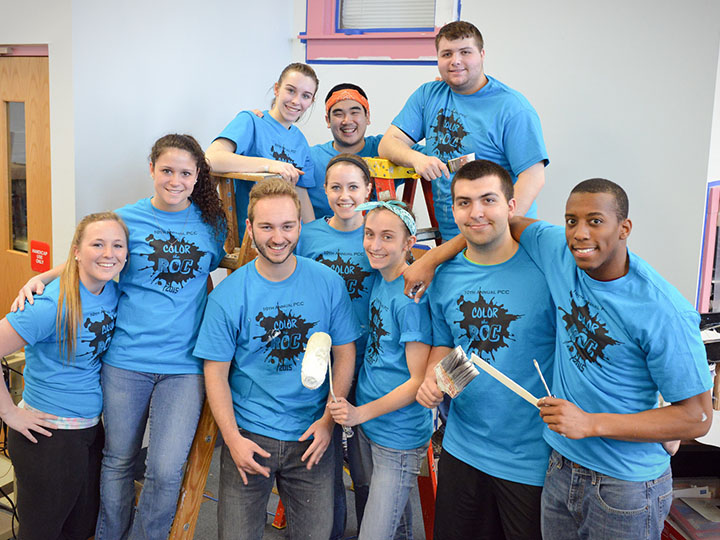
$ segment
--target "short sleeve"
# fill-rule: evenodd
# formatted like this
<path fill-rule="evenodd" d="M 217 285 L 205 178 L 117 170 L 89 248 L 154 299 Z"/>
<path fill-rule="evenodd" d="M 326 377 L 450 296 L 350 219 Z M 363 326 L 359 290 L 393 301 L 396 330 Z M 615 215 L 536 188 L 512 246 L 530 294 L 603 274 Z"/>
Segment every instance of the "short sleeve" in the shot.
<path fill-rule="evenodd" d="M 546 166 L 549 162 L 538 115 L 532 108 L 523 108 L 510 119 L 504 128 L 503 135 L 504 152 L 510 165 L 512 173 L 516 176 L 538 162 L 543 162 Z"/>
<path fill-rule="evenodd" d="M 419 342 L 429 345 L 433 345 L 432 328 L 429 306 L 427 300 L 416 303 L 408 299 L 407 303 L 402 306 L 398 312 L 397 317 L 397 321 L 400 332 L 398 343 Z"/>
<path fill-rule="evenodd" d="M 20 336 L 26 342 L 31 345 L 41 342 L 49 338 L 55 334 L 56 330 L 57 302 L 52 298 L 41 295 L 36 295 L 33 304 L 26 303 L 24 311 L 11 312 L 7 314 L 6 318 L 12 327 Z"/>
<path fill-rule="evenodd" d="M 235 355 L 238 333 L 238 322 L 243 319 L 238 315 L 232 316 L 227 294 L 223 295 L 224 287 L 220 286 L 210 293 L 201 326 L 193 353 L 194 357 L 216 361 L 230 362 Z"/>
<path fill-rule="evenodd" d="M 653 328 L 646 334 L 647 344 L 640 344 L 647 352 L 647 362 L 651 375 L 664 399 L 672 403 L 697 395 L 711 388 L 712 383 L 708 366 L 706 353 L 699 331 L 700 318 L 698 312 L 691 310 L 683 312 L 673 312 L 667 317 L 658 316 L 657 312 L 652 316 Z"/>
<path fill-rule="evenodd" d="M 233 142 L 236 146 L 235 153 L 239 155 L 244 155 L 249 152 L 255 138 L 255 129 L 253 121 L 250 116 L 252 113 L 245 111 L 241 111 L 223 130 L 215 139 L 224 138 Z"/>
<path fill-rule="evenodd" d="M 540 269 L 544 273 L 552 272 L 557 266 L 567 247 L 564 230 L 562 227 L 552 225 L 546 222 L 538 221 L 533 223 L 524 230 L 522 234 L 519 242 L 528 253 L 530 257 Z"/>
<path fill-rule="evenodd" d="M 425 138 L 423 115 L 424 92 L 425 84 L 419 88 L 410 96 L 402 109 L 391 123 L 409 136 L 413 141 L 417 143 Z"/>

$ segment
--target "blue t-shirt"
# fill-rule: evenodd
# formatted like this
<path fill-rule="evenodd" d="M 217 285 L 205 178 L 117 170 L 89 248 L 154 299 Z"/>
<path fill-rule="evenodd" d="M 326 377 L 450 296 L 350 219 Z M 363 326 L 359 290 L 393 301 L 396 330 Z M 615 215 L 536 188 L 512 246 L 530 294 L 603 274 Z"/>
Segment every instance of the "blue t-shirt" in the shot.
<path fill-rule="evenodd" d="M 475 353 L 540 399 L 547 394 L 532 361 L 536 359 L 550 385 L 555 344 L 555 322 L 552 301 L 544 276 L 523 248 L 519 247 L 514 256 L 503 263 L 494 265 L 479 265 L 467 259 L 464 252 L 439 267 L 428 293 L 433 325 L 433 345 L 453 348 L 460 345 L 467 354 Z M 458 459 L 492 476 L 524 484 L 543 486 L 550 448 L 542 437 L 544 424 L 536 408 L 524 401 L 485 372 L 481 372 L 452 402 L 442 448 Z"/>
<path fill-rule="evenodd" d="M 588 413 L 635 413 L 657 407 L 659 390 L 665 400 L 673 403 L 702 393 L 712 387 L 704 348 L 699 331 L 699 315 L 681 294 L 643 260 L 629 252 L 629 272 L 619 279 L 605 282 L 594 280 L 578 267 L 567 246 L 563 228 L 537 221 L 523 232 L 521 243 L 544 273 L 555 305 L 557 325 L 556 356 L 552 390 L 557 397 L 568 400 Z M 545 428 L 544 436 L 550 445 L 565 457 L 595 471 L 628 481 L 647 481 L 659 477 L 669 466 L 670 457 L 660 443 L 624 441 L 598 437 L 571 440 Z"/>
<path fill-rule="evenodd" d="M 61 357 L 56 322 L 60 280 L 54 280 L 45 289 L 44 294 L 35 296 L 34 305 L 26 304 L 24 310 L 8 314 L 6 318 L 13 328 L 29 345 L 25 348 L 26 362 L 24 373 L 25 385 L 22 398 L 28 405 L 43 412 L 69 418 L 94 418 L 100 415 L 103 403 L 100 382 L 100 359 L 108 347 L 113 334 L 119 292 L 115 281 L 108 281 L 99 295 L 92 294 L 80 283 L 80 296 L 82 307 L 81 323 L 78 329 L 74 357 L 69 359 L 65 348 Z"/>
<path fill-rule="evenodd" d="M 405 343 L 418 341 L 432 346 L 432 332 L 429 309 L 426 298 L 422 298 L 419 304 L 403 295 L 404 283 L 402 275 L 391 282 L 386 282 L 378 272 L 371 290 L 369 311 L 370 327 L 364 362 L 359 374 L 356 393 L 358 407 L 380 398 L 408 380 L 410 376 L 405 353 Z M 367 437 L 378 445 L 399 450 L 417 449 L 427 443 L 432 433 L 432 412 L 414 401 L 406 406 L 363 423 L 362 428 Z"/>
<path fill-rule="evenodd" d="M 319 389 L 309 390 L 301 384 L 301 363 L 308 338 L 315 332 L 327 332 L 335 346 L 353 342 L 358 338 L 359 332 L 343 280 L 334 272 L 320 263 L 297 256 L 297 265 L 291 277 L 279 282 L 270 281 L 259 275 L 253 260 L 231 274 L 210 294 L 207 307 L 195 350 L 196 356 L 214 361 L 231 362 L 229 380 L 237 425 L 253 433 L 286 441 L 297 440 L 311 424 L 322 416 L 329 391 L 327 379 Z"/>
<path fill-rule="evenodd" d="M 308 189 L 308 193 L 313 207 L 316 219 L 326 216 L 332 216 L 333 212 L 329 205 L 325 191 L 325 174 L 328 162 L 339 153 L 333 146 L 333 140 L 326 143 L 317 145 L 310 148 L 310 153 L 313 164 L 314 186 Z M 376 157 L 378 154 L 377 149 L 383 135 L 365 136 L 365 145 L 356 155 L 363 157 Z"/>
<path fill-rule="evenodd" d="M 210 272 L 216 268 L 224 255 L 224 237 L 215 235 L 214 230 L 202 220 L 201 213 L 195 204 L 180 212 L 166 212 L 153 208 L 148 198 L 116 210 L 126 223 L 130 232 L 128 261 L 120 275 L 120 295 L 115 333 L 112 344 L 102 361 L 118 368 L 149 373 L 178 374 L 199 374 L 203 372 L 202 360 L 193 356 L 192 352 L 207 298 L 207 280 Z"/>
<path fill-rule="evenodd" d="M 437 157 L 444 162 L 474 152 L 476 159 L 485 159 L 498 163 L 510 172 L 514 184 L 517 180 L 517 175 L 538 162 L 549 162 L 543 138 L 539 117 L 528 101 L 521 94 L 488 75 L 488 83 L 475 94 L 466 95 L 455 93 L 444 81 L 435 81 L 426 83 L 413 93 L 392 123 L 416 142 L 426 139 L 424 154 Z M 459 231 L 453 219 L 450 187 L 452 178 L 441 178 L 432 182 L 435 211 L 442 237 L 447 240 L 457 235 Z M 526 216 L 536 218 L 537 208 L 534 201 Z"/>
<path fill-rule="evenodd" d="M 241 111 L 223 130 L 215 140 L 222 138 L 228 139 L 236 145 L 235 154 L 253 157 L 261 157 L 289 163 L 305 173 L 299 177 L 297 185 L 304 188 L 312 188 L 314 184 L 313 162 L 310 155 L 310 148 L 303 134 L 295 125 L 286 128 L 271 116 L 268 110 L 264 110 L 262 119 L 249 111 Z M 236 207 L 240 239 L 243 235 L 249 200 L 249 192 L 255 183 L 247 181 L 235 181 Z"/>
<path fill-rule="evenodd" d="M 356 377 L 362 364 L 367 338 L 369 295 L 375 273 L 370 265 L 363 247 L 363 237 L 364 231 L 362 226 L 352 232 L 340 231 L 331 227 L 325 217 L 303 225 L 296 251 L 297 254 L 317 261 L 329 267 L 343 277 L 362 336 L 356 341 L 356 358 L 355 371 Z"/>

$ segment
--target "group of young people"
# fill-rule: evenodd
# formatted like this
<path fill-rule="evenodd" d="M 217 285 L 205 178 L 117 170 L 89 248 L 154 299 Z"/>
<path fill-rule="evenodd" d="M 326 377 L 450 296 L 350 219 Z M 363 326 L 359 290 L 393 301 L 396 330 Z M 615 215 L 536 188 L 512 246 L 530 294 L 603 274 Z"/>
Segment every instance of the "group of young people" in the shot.
<path fill-rule="evenodd" d="M 535 408 L 481 372 L 451 404 L 440 461 L 434 539 L 658 538 L 672 498 L 669 456 L 662 442 L 704 434 L 710 424 L 710 380 L 695 312 L 679 293 L 625 246 L 631 230 L 626 193 L 610 180 L 594 179 L 576 185 L 566 204 L 565 229 L 530 220 L 548 161 L 537 113 L 522 95 L 484 73 L 482 35 L 472 24 L 460 21 L 443 26 L 436 39 L 441 80 L 424 84 L 410 98 L 383 137 L 365 137 L 371 111 L 365 91 L 349 82 L 332 88 L 325 100 L 326 120 L 334 140 L 311 148 L 295 124 L 315 99 L 319 80 L 310 66 L 289 64 L 273 87 L 275 99 L 269 111 L 241 111 L 205 151 L 187 134 L 159 138 L 149 156 L 154 195 L 113 212 L 90 215 L 79 224 L 66 263 L 29 281 L 0 327 L 0 352 L 5 355 L 26 345 L 25 391 L 19 407 L 0 388 L 0 415 L 8 425 L 10 453 L 16 470 L 21 538 L 27 539 L 80 538 L 117 539 L 166 538 L 172 524 L 183 471 L 205 393 L 223 436 L 218 511 L 219 538 L 262 538 L 272 483 L 277 482 L 292 538 L 343 538 L 346 502 L 342 485 L 342 425 L 355 430 L 347 442 L 361 540 L 412 538 L 408 498 L 432 435 L 432 409 L 442 402 L 433 367 L 456 345 L 488 361 L 540 399 Z M 411 209 L 398 201 L 370 201 L 371 175 L 361 156 L 379 155 L 414 169 L 432 183 L 443 244 L 409 266 L 417 226 Z M 210 172 L 265 172 L 278 174 L 253 186 L 238 182 L 236 210 L 257 250 L 257 257 L 213 287 L 208 275 L 221 261 L 227 224 Z M 305 346 L 315 331 L 332 337 L 332 382 L 312 391 L 301 384 L 300 368 Z M 150 432 L 144 486 L 135 505 L 133 478 L 147 424 Z M 446 161 L 472 153 L 478 158 L 451 175 Z M 532 361 L 536 360 L 553 394 L 548 397 Z M 657 409 L 658 390 L 671 405 Z"/>

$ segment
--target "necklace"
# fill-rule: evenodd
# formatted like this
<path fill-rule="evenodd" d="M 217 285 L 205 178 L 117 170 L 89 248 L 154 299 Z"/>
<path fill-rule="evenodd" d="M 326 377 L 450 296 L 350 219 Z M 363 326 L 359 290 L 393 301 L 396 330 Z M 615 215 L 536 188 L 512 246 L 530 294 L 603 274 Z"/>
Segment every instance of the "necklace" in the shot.
<path fill-rule="evenodd" d="M 155 220 L 157 226 L 161 231 L 166 233 L 169 237 L 173 236 L 169 229 L 166 231 L 161 227 L 151 199 L 150 202 L 151 210 Z M 192 203 L 189 200 L 190 204 L 186 209 L 186 216 L 185 221 L 183 225 L 183 229 L 182 236 L 184 237 L 186 231 L 186 227 L 188 220 Z M 177 236 L 173 241 L 168 244 L 172 247 L 178 242 Z"/>

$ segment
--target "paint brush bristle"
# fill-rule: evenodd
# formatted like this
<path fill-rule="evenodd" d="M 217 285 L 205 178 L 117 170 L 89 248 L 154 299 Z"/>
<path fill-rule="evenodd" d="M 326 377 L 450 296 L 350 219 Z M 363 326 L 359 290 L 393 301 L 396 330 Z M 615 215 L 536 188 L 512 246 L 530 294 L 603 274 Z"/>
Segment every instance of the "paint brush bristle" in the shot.
<path fill-rule="evenodd" d="M 435 368 L 438 388 L 452 398 L 457 397 L 464 389 L 479 373 L 478 369 L 475 366 L 467 357 L 462 348 L 459 345 L 440 361 Z"/>

